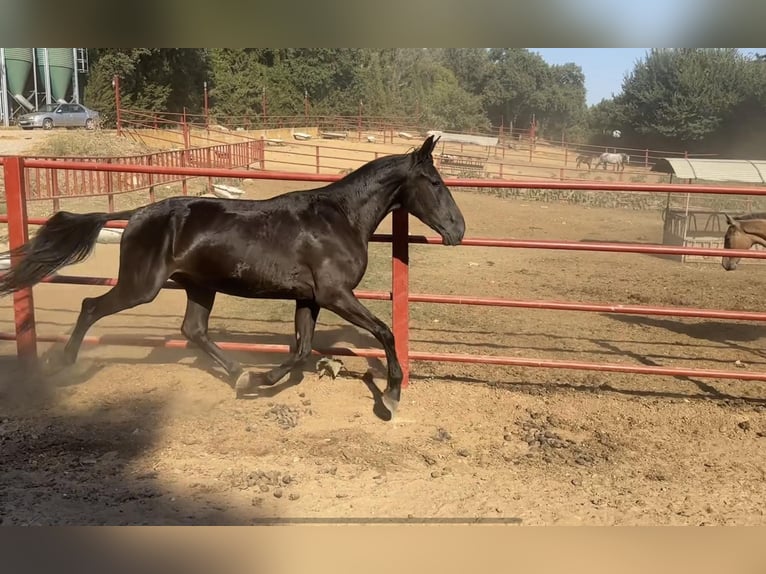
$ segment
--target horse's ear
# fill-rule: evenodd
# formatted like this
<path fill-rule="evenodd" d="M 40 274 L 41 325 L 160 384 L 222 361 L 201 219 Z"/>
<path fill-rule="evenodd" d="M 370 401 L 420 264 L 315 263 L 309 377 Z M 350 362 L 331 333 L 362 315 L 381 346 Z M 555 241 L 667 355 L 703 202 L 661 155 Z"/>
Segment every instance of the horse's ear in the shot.
<path fill-rule="evenodd" d="M 418 159 L 422 161 L 433 158 L 432 157 L 433 148 L 434 149 L 439 138 L 435 138 L 433 134 L 430 134 L 426 139 L 422 145 L 417 152 Z"/>
<path fill-rule="evenodd" d="M 724 215 L 728 225 L 733 226 L 737 229 L 741 231 L 741 223 L 738 221 L 732 218 L 729 214 L 725 213 L 724 214 Z"/>

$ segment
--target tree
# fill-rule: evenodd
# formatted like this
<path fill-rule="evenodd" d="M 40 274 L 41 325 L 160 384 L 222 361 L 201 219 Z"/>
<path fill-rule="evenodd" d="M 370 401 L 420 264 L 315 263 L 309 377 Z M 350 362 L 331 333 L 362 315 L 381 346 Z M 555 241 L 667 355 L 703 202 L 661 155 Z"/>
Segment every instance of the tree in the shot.
<path fill-rule="evenodd" d="M 115 114 L 114 90 L 111 83 L 115 74 L 120 77 L 121 101 L 123 107 L 180 113 L 186 108 L 193 113 L 201 112 L 203 97 L 203 82 L 208 76 L 209 63 L 206 49 L 187 49 L 109 48 L 92 50 L 90 55 L 91 72 L 83 91 L 85 102 L 101 112 L 105 117 L 107 126 L 113 122 Z"/>
<path fill-rule="evenodd" d="M 736 49 L 653 49 L 646 59 L 638 63 L 633 71 L 624 81 L 619 101 L 625 117 L 637 134 L 682 145 L 699 142 L 719 130 L 730 115 L 733 109 L 747 99 L 746 60 Z"/>
<path fill-rule="evenodd" d="M 489 57 L 489 52 L 483 48 L 446 48 L 433 50 L 435 55 L 440 64 L 452 71 L 461 87 L 470 93 L 476 95 L 482 94 L 491 75 L 492 69 Z"/>
<path fill-rule="evenodd" d="M 539 54 L 523 49 L 496 49 L 488 51 L 490 67 L 483 85 L 482 96 L 485 108 L 493 124 L 512 124 L 514 128 L 528 128 L 534 116 L 539 128 L 538 133 L 546 137 L 560 137 L 562 130 L 573 131 L 585 124 L 585 98 L 584 75 L 580 67 L 572 63 L 550 66 Z"/>

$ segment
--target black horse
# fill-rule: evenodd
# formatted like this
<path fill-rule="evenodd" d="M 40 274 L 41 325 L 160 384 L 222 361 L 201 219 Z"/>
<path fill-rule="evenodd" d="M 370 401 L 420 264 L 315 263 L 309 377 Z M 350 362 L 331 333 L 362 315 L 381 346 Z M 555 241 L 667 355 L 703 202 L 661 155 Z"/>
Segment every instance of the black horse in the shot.
<path fill-rule="evenodd" d="M 352 294 L 367 269 L 369 239 L 387 213 L 402 207 L 440 234 L 445 245 L 460 245 L 465 231 L 464 218 L 434 164 L 432 154 L 436 142 L 431 135 L 420 148 L 405 154 L 384 156 L 369 162 L 338 181 L 316 189 L 289 192 L 267 200 L 232 200 L 212 198 L 173 197 L 126 212 L 79 214 L 61 211 L 53 215 L 32 239 L 13 253 L 22 259 L 0 278 L 0 296 L 31 286 L 63 267 L 84 260 L 90 253 L 103 226 L 110 220 L 129 220 L 121 240 L 117 285 L 101 296 L 84 299 L 77 323 L 63 351 L 66 364 L 74 363 L 87 330 L 101 318 L 154 300 L 168 277 L 184 287 L 188 300 L 181 330 L 185 337 L 202 349 L 227 371 L 239 397 L 261 385 L 273 385 L 309 357 L 319 308 L 328 309 L 353 324 L 370 332 L 384 347 L 388 368 L 387 387 L 381 399 L 393 416 L 400 399 L 402 375 L 391 330 Z M 208 322 L 217 292 L 243 297 L 296 300 L 295 340 L 292 352 L 283 363 L 261 376 L 244 370 L 208 337 Z"/>

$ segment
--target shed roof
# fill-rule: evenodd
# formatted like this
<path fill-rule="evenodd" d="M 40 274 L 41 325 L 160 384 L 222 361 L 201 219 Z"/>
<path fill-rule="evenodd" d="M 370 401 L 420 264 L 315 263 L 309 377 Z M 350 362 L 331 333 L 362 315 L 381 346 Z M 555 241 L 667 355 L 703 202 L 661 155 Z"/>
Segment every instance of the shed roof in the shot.
<path fill-rule="evenodd" d="M 717 159 L 683 158 L 660 158 L 650 170 L 656 172 L 671 173 L 679 178 L 726 182 L 737 182 L 766 184 L 766 161 Z"/>

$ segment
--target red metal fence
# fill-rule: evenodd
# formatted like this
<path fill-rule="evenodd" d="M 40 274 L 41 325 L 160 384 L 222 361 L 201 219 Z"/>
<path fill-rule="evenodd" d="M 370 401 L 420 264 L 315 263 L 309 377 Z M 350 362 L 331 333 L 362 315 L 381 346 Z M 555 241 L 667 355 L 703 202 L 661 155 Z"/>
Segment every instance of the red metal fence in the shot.
<path fill-rule="evenodd" d="M 264 143 L 261 139 L 234 143 L 227 143 L 197 148 L 169 150 L 140 155 L 105 158 L 101 157 L 58 158 L 28 157 L 25 162 L 25 197 L 27 201 L 52 200 L 54 212 L 59 210 L 59 200 L 68 198 L 106 196 L 109 204 L 109 211 L 114 211 L 114 195 L 147 190 L 150 202 L 155 202 L 155 186 L 181 182 L 184 196 L 188 193 L 187 184 L 190 177 L 174 173 L 163 172 L 137 173 L 129 169 L 113 172 L 89 169 L 58 169 L 59 163 L 75 160 L 79 163 L 154 166 L 162 168 L 192 167 L 225 168 L 247 168 L 254 165 L 260 169 L 264 169 Z M 32 159 L 53 162 L 54 167 L 35 167 L 29 163 Z"/>
<path fill-rule="evenodd" d="M 766 321 L 766 313 L 727 310 L 550 301 L 518 300 L 409 293 L 408 247 L 410 243 L 441 244 L 441 238 L 409 235 L 407 214 L 398 209 L 393 214 L 392 234 L 374 235 L 373 241 L 392 243 L 392 284 L 389 292 L 356 292 L 361 299 L 392 300 L 393 330 L 407 385 L 410 361 L 460 362 L 565 369 L 571 369 L 766 381 L 766 372 L 732 371 L 549 360 L 503 356 L 472 355 L 411 351 L 409 344 L 409 306 L 411 302 L 551 309 L 577 311 L 761 321 Z M 328 182 L 339 179 L 339 175 L 304 174 L 140 164 L 100 163 L 89 161 L 63 161 L 7 157 L 3 160 L 8 214 L 0 219 L 8 223 L 10 248 L 21 245 L 28 239 L 28 225 L 44 223 L 44 219 L 27 218 L 26 201 L 30 187 L 26 175 L 32 169 L 118 174 L 128 173 L 155 176 L 247 178 Z M 462 245 L 504 248 L 548 249 L 663 254 L 726 255 L 753 258 L 766 258 L 766 252 L 623 243 L 540 240 L 466 238 Z M 682 191 L 703 194 L 742 195 L 766 195 L 766 188 L 740 187 L 680 186 L 594 182 L 517 181 L 447 179 L 450 187 L 476 187 L 622 191 L 641 193 Z M 55 334 L 37 335 L 35 325 L 32 289 L 27 289 L 13 294 L 16 333 L 0 333 L 0 340 L 16 340 L 19 358 L 36 361 L 38 341 L 65 341 L 67 336 Z M 107 336 L 86 338 L 85 344 L 116 344 L 186 348 L 187 341 L 177 340 Z M 114 285 L 114 279 L 55 275 L 44 280 L 51 283 Z M 330 348 L 316 349 L 315 353 L 374 357 L 384 357 L 381 349 Z M 221 343 L 221 348 L 241 351 L 288 352 L 288 346 L 229 343 Z M 125 222 L 110 222 L 109 227 L 124 227 Z M 166 287 L 177 287 L 170 282 Z"/>
<path fill-rule="evenodd" d="M 409 137 L 418 138 L 431 128 L 419 116 L 397 117 L 372 116 L 361 112 L 356 115 L 320 115 L 309 113 L 290 116 L 275 116 L 256 114 L 235 116 L 231 115 L 213 114 L 211 123 L 211 114 L 173 113 L 139 109 L 119 108 L 117 130 L 166 130 L 186 132 L 193 127 L 205 129 L 210 138 L 211 125 L 225 128 L 229 134 L 247 138 L 247 130 L 280 130 L 285 128 L 300 129 L 314 128 L 319 132 L 346 132 L 352 140 L 362 141 L 366 135 L 373 135 L 384 143 L 393 143 L 396 136 L 400 141 Z M 490 125 L 485 129 L 467 130 L 470 134 L 498 137 L 498 146 L 503 149 L 521 146 L 529 150 L 530 157 L 550 156 L 561 159 L 567 164 L 574 165 L 578 154 L 599 154 L 605 151 L 625 152 L 631 156 L 631 164 L 649 168 L 660 157 L 712 157 L 718 154 L 696 154 L 685 151 L 624 147 L 618 139 L 609 145 L 595 145 L 567 140 L 565 132 L 553 139 L 541 139 L 533 126 L 515 127 Z M 556 148 L 541 154 L 536 148 L 537 143 L 545 143 Z M 408 134 L 404 139 L 401 134 Z"/>

